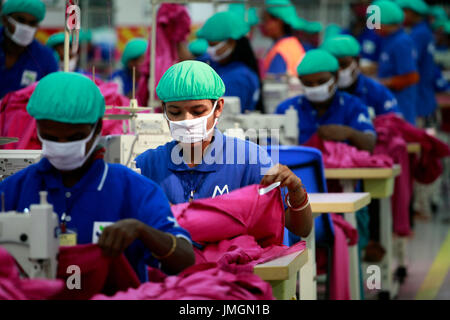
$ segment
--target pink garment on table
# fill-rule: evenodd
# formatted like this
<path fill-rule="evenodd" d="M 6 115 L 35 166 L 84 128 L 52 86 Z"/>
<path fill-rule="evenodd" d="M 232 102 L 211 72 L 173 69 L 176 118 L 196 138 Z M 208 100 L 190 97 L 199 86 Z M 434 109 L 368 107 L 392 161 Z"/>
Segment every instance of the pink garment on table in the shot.
<path fill-rule="evenodd" d="M 333 257 L 330 280 L 330 300 L 350 300 L 350 272 L 348 246 L 357 245 L 358 239 L 358 234 L 357 229 L 353 228 L 348 222 L 344 220 L 342 216 L 335 214 L 331 214 L 332 219 L 335 232 L 334 234 Z M 325 249 L 318 248 L 316 257 L 317 263 L 317 273 L 322 274 L 326 273 L 326 264 L 331 262 L 327 262 L 327 255 Z"/>
<path fill-rule="evenodd" d="M 26 109 L 29 100 L 37 84 L 36 82 L 33 85 L 17 91 L 9 93 L 2 99 L 0 106 L 0 136 L 7 137 L 14 137 L 19 138 L 19 142 L 0 146 L 0 149 L 35 150 L 42 149 L 41 144 L 37 136 L 36 127 L 36 120 L 29 115 Z M 118 85 L 114 83 L 106 83 L 96 78 L 96 83 L 105 99 L 106 106 L 129 106 L 129 99 L 123 96 L 118 93 Z M 123 134 L 123 120 L 103 120 L 102 135 Z M 107 109 L 104 114 L 127 114 L 127 112 L 119 109 Z"/>
<path fill-rule="evenodd" d="M 72 265 L 79 266 L 81 273 L 81 290 L 70 290 L 66 287 L 55 299 L 60 300 L 77 300 L 90 299 L 93 295 L 101 293 L 108 295 L 113 295 L 119 291 L 123 291 L 132 288 L 137 288 L 140 284 L 139 279 L 126 258 L 122 255 L 116 258 L 110 258 L 103 255 L 100 248 L 94 244 L 88 244 L 69 247 L 60 247 L 58 259 L 58 265 L 57 278 L 64 280 L 64 284 L 72 274 L 67 272 L 67 268 Z"/>
<path fill-rule="evenodd" d="M 5 249 L 0 246 L 0 300 L 43 300 L 52 298 L 62 291 L 65 285 L 64 281 L 58 280 L 34 279 L 21 279 L 19 273 L 14 257 Z"/>
<path fill-rule="evenodd" d="M 395 179 L 394 192 L 391 198 L 391 203 L 393 219 L 393 229 L 395 233 L 400 236 L 408 236 L 410 233 L 410 218 L 409 205 L 411 200 L 413 187 L 412 176 L 410 170 L 410 159 L 408 154 L 406 141 L 399 135 L 392 135 L 391 130 L 385 127 L 379 126 L 376 128 L 378 140 L 374 151 L 375 154 L 387 154 L 391 156 L 396 164 L 400 164 L 401 168 L 401 174 Z"/>
<path fill-rule="evenodd" d="M 313 147 L 319 149 L 322 153 L 323 160 L 325 168 L 360 168 L 365 167 L 369 168 L 376 167 L 392 167 L 393 163 L 392 159 L 387 155 L 382 154 L 378 155 L 372 155 L 367 151 L 359 150 L 355 147 L 341 142 L 327 141 L 322 140 L 316 133 L 303 145 L 306 146 Z"/>
<path fill-rule="evenodd" d="M 415 127 L 406 121 L 394 114 L 390 114 L 377 117 L 374 122 L 375 127 L 378 131 L 380 127 L 389 129 L 391 137 L 399 136 L 409 143 L 420 143 L 421 147 L 421 153 L 417 162 L 413 164 L 413 170 L 414 178 L 419 182 L 423 184 L 428 184 L 433 182 L 442 174 L 443 170 L 441 159 L 450 155 L 450 147 L 446 144 L 438 139 L 430 135 L 424 130 Z"/>
<path fill-rule="evenodd" d="M 259 191 L 262 187 L 258 185 L 252 185 L 234 191 L 230 193 L 213 198 L 201 199 L 186 203 L 172 206 L 172 211 L 179 224 L 184 228 L 189 231 L 193 240 L 200 243 L 214 243 L 219 241 L 236 237 L 242 235 L 249 235 L 253 236 L 261 247 L 265 247 L 273 244 L 278 245 L 282 244 L 284 231 L 285 217 L 285 213 L 280 188 L 278 187 L 263 195 L 259 195 Z"/>
<path fill-rule="evenodd" d="M 179 61 L 177 45 L 181 42 L 186 40 L 190 32 L 191 19 L 185 6 L 178 4 L 162 3 L 157 14 L 155 57 L 155 89 L 166 70 Z M 145 55 L 145 60 L 140 70 L 141 74 L 140 78 L 138 82 L 136 97 L 140 106 L 148 106 L 149 94 L 148 84 L 150 76 L 150 62 L 151 40 L 151 34 L 150 34 L 147 51 Z M 156 89 L 155 96 L 156 98 Z"/>
<path fill-rule="evenodd" d="M 93 296 L 92 300 L 274 300 L 270 284 L 264 281 L 259 277 L 243 268 L 229 268 L 229 263 L 204 263 L 195 265 L 188 268 L 176 276 L 169 276 L 158 282 L 146 282 L 136 289 L 129 289 L 125 292 L 119 292 L 110 298 L 101 294 Z"/>

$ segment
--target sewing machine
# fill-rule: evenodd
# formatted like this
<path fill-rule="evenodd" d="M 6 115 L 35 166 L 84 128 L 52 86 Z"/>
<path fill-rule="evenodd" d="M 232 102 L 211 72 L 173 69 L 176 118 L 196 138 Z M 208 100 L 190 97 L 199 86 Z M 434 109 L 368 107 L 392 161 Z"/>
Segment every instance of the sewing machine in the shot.
<path fill-rule="evenodd" d="M 42 156 L 42 150 L 0 150 L 0 181 L 1 181 L 32 164 L 39 162 Z"/>
<path fill-rule="evenodd" d="M 172 139 L 167 122 L 162 114 L 154 114 L 143 113 L 141 114 L 137 114 L 130 120 L 130 125 L 131 131 L 135 134 L 121 135 L 113 135 L 102 137 L 100 143 L 106 148 L 105 161 L 112 163 L 119 163 L 129 167 L 137 171 L 133 160 L 139 155 L 149 149 L 154 149 L 171 141 Z"/>
<path fill-rule="evenodd" d="M 4 205 L 2 200 L 2 210 L 0 213 L 0 246 L 4 247 L 15 259 L 22 269 L 21 271 L 30 278 L 43 278 L 52 279 L 56 278 L 57 266 L 57 257 L 59 249 L 59 242 L 57 233 L 59 222 L 57 214 L 53 212 L 53 206 L 47 202 L 47 192 L 43 190 L 40 194 L 40 203 L 31 205 L 29 211 L 24 213 L 19 213 L 14 211 L 4 212 Z"/>

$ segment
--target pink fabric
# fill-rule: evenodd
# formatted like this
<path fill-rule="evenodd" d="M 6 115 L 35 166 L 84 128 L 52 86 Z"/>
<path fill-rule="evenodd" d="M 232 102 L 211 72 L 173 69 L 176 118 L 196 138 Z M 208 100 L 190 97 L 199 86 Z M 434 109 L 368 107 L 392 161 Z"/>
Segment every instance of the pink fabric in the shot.
<path fill-rule="evenodd" d="M 213 243 L 243 235 L 252 235 L 263 248 L 273 244 L 278 245 L 282 244 L 283 238 L 285 213 L 280 188 L 276 188 L 268 193 L 260 196 L 258 191 L 262 186 L 256 185 L 252 185 L 234 191 L 230 193 L 213 198 L 201 199 L 188 203 L 172 206 L 172 211 L 178 222 L 181 226 L 189 231 L 194 241 L 201 243 Z"/>
<path fill-rule="evenodd" d="M 7 137 L 14 137 L 19 138 L 19 142 L 0 146 L 0 149 L 37 150 L 41 149 L 41 144 L 37 136 L 35 119 L 30 116 L 26 110 L 28 102 L 37 84 L 36 83 L 28 87 L 8 94 L 2 99 L 0 106 L 0 136 Z M 118 85 L 114 83 L 106 83 L 96 78 L 95 81 L 103 95 L 107 106 L 129 106 L 129 98 L 118 94 Z M 123 134 L 123 120 L 103 120 L 102 135 Z M 125 114 L 128 112 L 118 109 L 107 109 L 105 114 Z"/>
<path fill-rule="evenodd" d="M 271 286 L 260 278 L 245 268 L 230 268 L 228 260 L 226 263 L 202 263 L 188 268 L 182 272 L 177 276 L 171 276 L 167 277 L 160 282 L 149 282 L 142 284 L 138 289 L 130 289 L 125 292 L 119 292 L 111 298 L 101 294 L 94 296 L 92 300 L 274 300 L 273 296 Z"/>
<path fill-rule="evenodd" d="M 189 34 L 191 21 L 189 14 L 185 6 L 178 4 L 163 3 L 160 7 L 157 14 L 156 40 L 155 55 L 155 89 L 165 71 L 179 60 L 177 47 L 179 43 L 185 40 Z M 145 106 L 148 104 L 149 96 L 148 84 L 150 75 L 150 67 L 151 35 L 150 35 L 148 48 L 145 56 L 145 60 L 140 70 L 141 76 L 138 82 L 138 86 L 136 96 L 140 106 Z"/>
<path fill-rule="evenodd" d="M 377 131 L 381 128 L 387 128 L 391 137 L 397 136 L 402 137 L 405 141 L 409 143 L 413 142 L 420 143 L 421 147 L 421 152 L 420 157 L 417 162 L 413 164 L 413 169 L 414 177 L 419 183 L 428 184 L 433 182 L 442 174 L 443 170 L 441 159 L 450 155 L 450 147 L 446 144 L 438 139 L 426 133 L 426 131 L 415 127 L 394 114 L 389 114 L 377 117 L 374 122 L 375 127 Z"/>
<path fill-rule="evenodd" d="M 81 245 L 70 247 L 60 247 L 57 277 L 65 282 L 72 274 L 67 272 L 67 268 L 71 265 L 78 265 L 81 271 L 81 290 L 69 290 L 67 287 L 55 298 L 59 300 L 89 299 L 96 294 L 103 293 L 108 295 L 112 295 L 119 291 L 123 291 L 129 288 L 136 288 L 140 285 L 140 281 L 126 258 L 123 254 L 117 258 L 110 258 L 103 255 L 100 248 L 96 244 Z"/>
<path fill-rule="evenodd" d="M 322 153 L 325 168 L 338 168 L 377 167 L 392 167 L 393 163 L 392 159 L 387 155 L 382 154 L 378 155 L 371 155 L 369 152 L 360 150 L 354 147 L 344 143 L 331 141 L 323 141 L 316 133 L 303 145 L 319 149 Z"/>
<path fill-rule="evenodd" d="M 58 280 L 30 279 L 21 279 L 19 273 L 16 263 L 12 255 L 4 248 L 0 247 L 0 300 L 41 300 L 53 298 L 55 296 L 62 290 L 65 285 L 64 281 Z"/>

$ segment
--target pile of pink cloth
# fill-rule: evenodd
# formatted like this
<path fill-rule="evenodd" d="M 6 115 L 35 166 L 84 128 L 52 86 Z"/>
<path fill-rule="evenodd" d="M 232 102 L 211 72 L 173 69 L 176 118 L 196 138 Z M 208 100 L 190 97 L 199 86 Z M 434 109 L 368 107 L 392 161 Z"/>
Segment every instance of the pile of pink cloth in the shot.
<path fill-rule="evenodd" d="M 178 45 L 182 42 L 186 40 L 190 32 L 191 19 L 185 6 L 179 4 L 163 3 L 160 7 L 157 13 L 156 39 L 155 54 L 155 89 L 166 70 L 179 61 L 178 50 Z M 150 75 L 150 62 L 151 40 L 150 34 L 148 49 L 145 55 L 145 60 L 140 70 L 141 76 L 138 82 L 136 97 L 140 106 L 147 106 L 149 98 L 149 91 L 148 86 Z"/>
<path fill-rule="evenodd" d="M 37 136 L 36 127 L 36 120 L 29 115 L 26 109 L 29 100 L 34 91 L 37 83 L 25 88 L 8 94 L 1 100 L 0 109 L 0 136 L 5 137 L 14 137 L 19 138 L 19 142 L 0 146 L 0 149 L 35 150 L 41 149 L 41 144 Z M 106 83 L 96 78 L 95 81 L 103 95 L 107 106 L 129 106 L 129 99 L 123 96 L 118 93 L 118 85 L 114 83 Z M 102 135 L 123 134 L 123 120 L 103 120 Z M 106 110 L 105 114 L 125 114 L 128 112 L 114 108 Z"/>
<path fill-rule="evenodd" d="M 341 142 L 327 141 L 322 140 L 316 133 L 303 145 L 318 149 L 321 151 L 325 168 L 359 168 L 364 167 L 368 168 L 387 167 L 392 167 L 393 163 L 392 158 L 384 154 L 371 155 L 368 151 L 360 150 L 353 146 Z"/>

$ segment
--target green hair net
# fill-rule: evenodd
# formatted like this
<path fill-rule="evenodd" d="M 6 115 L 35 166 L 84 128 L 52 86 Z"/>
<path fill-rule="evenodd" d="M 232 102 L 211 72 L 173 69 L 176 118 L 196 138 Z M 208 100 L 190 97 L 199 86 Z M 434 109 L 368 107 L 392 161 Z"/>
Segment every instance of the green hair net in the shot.
<path fill-rule="evenodd" d="M 232 12 L 233 12 L 245 21 L 247 22 L 250 27 L 257 25 L 260 21 L 256 11 L 256 8 L 252 7 L 247 10 L 247 19 L 245 19 L 246 12 L 245 5 L 240 3 L 234 3 L 229 5 L 228 10 Z"/>
<path fill-rule="evenodd" d="M 266 7 L 266 11 L 271 15 L 282 20 L 284 22 L 294 28 L 296 28 L 298 21 L 298 16 L 294 7 L 289 0 L 265 0 Z"/>
<path fill-rule="evenodd" d="M 196 56 L 199 56 L 205 54 L 209 45 L 207 40 L 201 38 L 199 39 L 193 40 L 193 41 L 189 43 L 188 48 L 191 53 Z"/>
<path fill-rule="evenodd" d="M 59 32 L 61 33 L 56 33 L 50 36 L 46 43 L 46 44 L 48 47 L 53 48 L 58 45 L 63 44 L 64 44 L 65 39 L 65 35 L 64 32 Z M 73 37 L 70 37 L 70 41 L 72 38 Z"/>
<path fill-rule="evenodd" d="M 448 20 L 444 25 L 444 31 L 446 34 L 450 34 L 450 20 Z"/>
<path fill-rule="evenodd" d="M 447 20 L 448 18 L 446 11 L 442 8 L 444 7 L 437 5 L 433 5 L 435 6 L 431 6 L 429 10 L 429 14 L 433 16 L 437 20 Z"/>
<path fill-rule="evenodd" d="M 303 31 L 305 31 L 308 23 L 308 21 L 302 18 L 297 16 L 295 25 L 293 27 L 294 30 Z"/>
<path fill-rule="evenodd" d="M 208 41 L 222 41 L 226 40 L 231 39 L 237 40 L 246 35 L 250 31 L 249 25 L 245 22 L 243 18 L 234 12 L 228 11 L 223 11 L 215 14 L 208 19 L 203 26 L 197 33 L 197 37 L 206 39 Z"/>
<path fill-rule="evenodd" d="M 22 12 L 30 14 L 37 18 L 40 23 L 45 17 L 46 11 L 45 4 L 40 0 L 8 0 L 3 4 L 2 11 L 2 15 L 8 15 L 14 13 Z"/>
<path fill-rule="evenodd" d="M 360 55 L 361 47 L 359 43 L 353 36 L 349 35 L 339 35 L 331 38 L 326 39 L 320 47 L 320 49 L 326 50 L 334 56 L 338 58 L 343 57 L 356 57 Z"/>
<path fill-rule="evenodd" d="M 207 64 L 199 61 L 187 60 L 174 65 L 167 70 L 162 77 L 156 89 L 156 93 L 161 100 L 165 102 L 193 100 L 213 99 L 216 100 L 223 96 L 225 92 L 225 86 L 219 75 Z"/>
<path fill-rule="evenodd" d="M 409 9 L 421 15 L 427 15 L 429 12 L 429 7 L 427 3 L 426 3 L 422 0 L 396 0 L 397 4 L 403 9 Z"/>
<path fill-rule="evenodd" d="M 127 43 L 127 44 L 124 50 L 121 61 L 124 66 L 125 67 L 126 67 L 129 61 L 133 59 L 137 58 L 141 56 L 146 53 L 148 41 L 142 38 L 136 38 L 131 40 Z"/>
<path fill-rule="evenodd" d="M 87 30 L 81 29 L 79 35 L 79 39 L 80 43 L 84 43 L 91 42 L 92 40 L 92 32 L 91 30 Z"/>
<path fill-rule="evenodd" d="M 399 5 L 395 2 L 386 0 L 377 0 L 372 4 L 378 6 L 380 10 L 380 23 L 383 24 L 387 25 L 398 24 L 402 24 L 404 20 L 404 15 L 403 11 Z"/>
<path fill-rule="evenodd" d="M 105 109 L 105 100 L 97 86 L 88 78 L 80 74 L 68 72 L 56 72 L 48 75 L 40 80 L 33 93 L 28 103 L 27 108 L 28 113 L 37 120 L 51 120 L 64 123 L 81 124 L 91 124 L 96 122 L 104 115 Z"/>
<path fill-rule="evenodd" d="M 304 31 L 311 34 L 319 33 L 322 31 L 323 27 L 321 23 L 322 22 L 316 21 L 308 21 L 305 27 L 305 29 Z"/>
<path fill-rule="evenodd" d="M 324 36 L 324 40 L 328 39 L 341 34 L 342 33 L 342 29 L 339 25 L 332 23 L 325 28 Z"/>
<path fill-rule="evenodd" d="M 328 52 L 322 49 L 314 49 L 307 52 L 298 67 L 297 70 L 299 76 L 307 75 L 322 72 L 336 72 L 339 68 L 339 64 L 337 59 L 332 55 Z"/>

